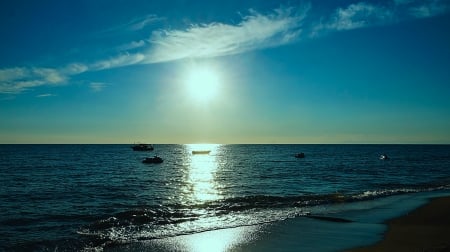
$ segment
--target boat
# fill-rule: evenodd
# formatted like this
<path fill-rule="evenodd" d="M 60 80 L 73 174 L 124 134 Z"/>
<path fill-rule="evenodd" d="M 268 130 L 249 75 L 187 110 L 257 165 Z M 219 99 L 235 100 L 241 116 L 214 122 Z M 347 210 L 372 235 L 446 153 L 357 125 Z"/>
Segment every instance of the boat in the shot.
<path fill-rule="evenodd" d="M 147 144 L 136 144 L 131 147 L 134 151 L 153 151 L 154 149 L 155 148 L 151 145 Z"/>
<path fill-rule="evenodd" d="M 382 160 L 387 160 L 390 158 L 385 154 L 381 154 L 383 155 L 380 155 L 379 159 Z"/>
<path fill-rule="evenodd" d="M 162 163 L 163 161 L 164 160 L 160 157 L 156 155 L 153 157 L 148 157 L 146 158 L 141 162 L 146 163 Z"/>
<path fill-rule="evenodd" d="M 208 150 L 199 150 L 195 151 L 196 150 L 192 151 L 192 154 L 195 154 L 193 155 L 198 154 L 208 154 L 212 151 Z"/>
<path fill-rule="evenodd" d="M 306 155 L 302 152 L 300 153 L 295 154 L 295 157 L 298 158 L 304 158 L 305 156 Z"/>

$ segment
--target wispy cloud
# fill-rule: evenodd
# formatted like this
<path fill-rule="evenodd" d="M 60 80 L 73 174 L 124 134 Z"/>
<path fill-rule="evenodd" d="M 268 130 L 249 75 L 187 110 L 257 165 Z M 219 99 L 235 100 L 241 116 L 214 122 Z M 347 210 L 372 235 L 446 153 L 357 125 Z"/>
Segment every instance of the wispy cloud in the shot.
<path fill-rule="evenodd" d="M 309 7 L 300 9 L 294 8 L 280 8 L 269 14 L 265 15 L 253 10 L 249 10 L 249 15 L 242 17 L 242 21 L 235 25 L 231 24 L 217 23 L 203 24 L 193 25 L 185 30 L 162 30 L 153 32 L 150 41 L 153 46 L 150 50 L 147 57 L 146 62 L 151 63 L 177 60 L 187 58 L 193 58 L 212 57 L 230 55 L 259 49 L 283 45 L 296 40 L 301 32 L 302 21 Z"/>
<path fill-rule="evenodd" d="M 138 64 L 144 60 L 145 56 L 139 53 L 135 54 L 123 53 L 123 54 L 107 59 L 102 60 L 89 64 L 73 63 L 61 68 L 49 68 L 27 67 L 20 67 L 0 69 L 0 93 L 9 94 L 17 94 L 40 86 L 59 85 L 67 83 L 71 76 L 77 75 L 89 71 L 96 71 Z"/>
<path fill-rule="evenodd" d="M 33 68 L 18 67 L 14 68 L 0 69 L 0 93 L 8 93 L 13 94 L 22 92 L 30 88 L 45 85 L 57 85 L 63 83 L 67 80 L 67 76 L 63 72 L 56 69 L 48 68 Z"/>
<path fill-rule="evenodd" d="M 99 92 L 103 90 L 107 85 L 106 83 L 100 82 L 91 82 L 89 85 L 90 89 L 94 92 Z"/>
<path fill-rule="evenodd" d="M 384 25 L 394 23 L 402 20 L 409 19 L 431 17 L 442 14 L 450 10 L 450 2 L 443 0 L 395 0 L 392 2 L 388 2 L 383 5 L 381 1 L 376 4 L 364 2 L 355 3 L 351 4 L 346 7 L 337 8 L 331 15 L 322 17 L 322 20 L 312 27 L 312 35 L 314 36 L 335 31 L 349 30 L 379 25 Z"/>
<path fill-rule="evenodd" d="M 130 65 L 141 64 L 145 58 L 146 57 L 144 54 L 140 53 L 131 54 L 129 53 L 123 53 L 123 54 L 103 60 L 98 61 L 88 66 L 90 71 L 95 71 L 108 69 L 126 66 Z"/>
<path fill-rule="evenodd" d="M 87 65 L 79 63 L 71 63 L 64 68 L 58 71 L 62 74 L 67 75 L 73 75 L 80 74 L 84 72 L 89 71 L 89 67 Z"/>
<path fill-rule="evenodd" d="M 413 16 L 419 18 L 423 18 L 435 16 L 447 12 L 450 8 L 450 2 L 448 1 L 434 0 L 431 0 L 427 1 L 411 1 L 408 3 L 404 3 L 408 5 L 409 9 L 409 13 Z"/>
<path fill-rule="evenodd" d="M 131 20 L 131 21 L 123 26 L 127 28 L 128 29 L 134 31 L 140 30 L 151 24 L 164 20 L 164 18 L 158 16 L 153 14 L 151 14 L 149 15 Z"/>
<path fill-rule="evenodd" d="M 129 21 L 115 26 L 105 30 L 100 33 L 104 34 L 106 33 L 129 32 L 133 32 L 141 30 L 151 25 L 159 22 L 165 20 L 165 18 L 158 16 L 154 14 L 150 14 L 145 16 L 135 18 Z"/>
<path fill-rule="evenodd" d="M 50 97 L 57 96 L 55 94 L 47 93 L 43 94 L 40 94 L 35 97 L 40 98 Z"/>
<path fill-rule="evenodd" d="M 138 41 L 133 41 L 126 44 L 122 45 L 117 48 L 120 51 L 127 51 L 139 48 L 146 46 L 146 42 L 144 40 L 140 40 Z"/>
<path fill-rule="evenodd" d="M 391 21 L 393 17 L 393 11 L 387 7 L 370 4 L 363 2 L 359 2 L 361 3 L 352 4 L 344 8 L 339 8 L 335 10 L 333 14 L 329 17 L 324 19 L 319 23 L 313 27 L 313 35 L 316 35 L 320 33 L 327 32 L 346 30 L 350 30 L 369 26 L 382 24 Z"/>
<path fill-rule="evenodd" d="M 337 9 L 335 13 L 332 17 L 332 23 L 330 23 L 330 28 L 338 30 L 348 30 L 368 26 L 385 22 L 391 19 L 393 14 L 391 10 L 381 6 L 377 6 L 369 4 L 363 2 L 361 3 L 353 4 L 344 9 L 341 8 Z"/>

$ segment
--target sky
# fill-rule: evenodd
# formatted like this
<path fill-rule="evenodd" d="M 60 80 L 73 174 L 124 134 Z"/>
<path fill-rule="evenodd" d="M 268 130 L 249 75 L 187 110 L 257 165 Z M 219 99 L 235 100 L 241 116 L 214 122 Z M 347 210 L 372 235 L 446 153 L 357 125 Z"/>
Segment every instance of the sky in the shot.
<path fill-rule="evenodd" d="M 0 143 L 294 143 L 425 143 L 450 144 L 450 0 L 315 1 L 289 1 L 255 0 L 244 1 L 128 0 L 79 0 L 75 1 L 45 0 L 15 0 L 0 2 Z"/>

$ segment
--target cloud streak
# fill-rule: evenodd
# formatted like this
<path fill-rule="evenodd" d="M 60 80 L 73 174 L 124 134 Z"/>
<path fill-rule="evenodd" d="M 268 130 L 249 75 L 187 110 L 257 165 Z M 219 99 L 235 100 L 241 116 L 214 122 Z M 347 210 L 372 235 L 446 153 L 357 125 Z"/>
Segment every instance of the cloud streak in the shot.
<path fill-rule="evenodd" d="M 412 1 L 404 4 L 407 5 L 409 14 L 417 18 L 424 18 L 431 17 L 442 14 L 450 10 L 450 5 L 448 1 L 438 0 L 431 0 L 427 1 Z"/>
<path fill-rule="evenodd" d="M 63 72 L 56 69 L 48 68 L 31 68 L 17 67 L 15 68 L 0 69 L 0 93 L 14 94 L 19 93 L 31 88 L 44 85 L 57 85 L 63 83 L 67 80 L 67 76 Z"/>
<path fill-rule="evenodd" d="M 50 97 L 57 96 L 55 95 L 50 93 L 46 93 L 44 94 L 40 94 L 35 97 L 40 98 Z"/>
<path fill-rule="evenodd" d="M 217 23 L 194 25 L 185 30 L 164 30 L 153 32 L 150 41 L 153 46 L 149 52 L 145 63 L 152 63 L 177 60 L 187 58 L 196 58 L 213 57 L 236 54 L 271 47 L 280 46 L 295 41 L 301 32 L 301 25 L 309 7 L 306 7 L 300 10 L 292 8 L 277 9 L 272 13 L 265 15 L 259 13 L 253 10 L 248 11 L 250 15 L 243 17 L 242 21 L 236 25 Z"/>
<path fill-rule="evenodd" d="M 377 6 L 363 2 L 355 4 L 352 4 L 345 8 L 338 8 L 330 17 L 328 22 L 322 23 L 315 29 L 320 30 L 337 31 L 346 30 L 350 30 L 387 22 L 391 20 L 393 16 L 393 12 L 387 8 L 382 6 Z"/>
<path fill-rule="evenodd" d="M 91 82 L 89 85 L 90 89 L 94 92 L 99 92 L 103 90 L 107 85 L 106 83 L 98 82 Z"/>
<path fill-rule="evenodd" d="M 100 33 L 112 33 L 131 32 L 135 32 L 143 29 L 151 25 L 159 22 L 165 20 L 165 18 L 152 14 L 136 18 L 133 19 L 128 22 L 118 25 L 103 31 Z"/>
<path fill-rule="evenodd" d="M 90 65 L 89 66 L 89 70 L 92 71 L 96 71 L 126 66 L 140 64 L 142 63 L 146 56 L 144 55 L 145 54 L 139 53 L 132 54 L 126 53 L 121 54 L 121 55 L 104 60 L 101 60 Z"/>
<path fill-rule="evenodd" d="M 78 75 L 85 72 L 93 71 L 97 71 L 114 68 L 122 67 L 130 65 L 140 64 L 146 56 L 138 53 L 135 54 L 124 53 L 113 58 L 98 61 L 91 64 L 72 63 L 62 68 L 50 68 L 28 67 L 20 67 L 0 69 L 0 93 L 9 94 L 16 94 L 41 86 L 57 86 L 67 83 L 71 76 Z M 100 91 L 99 87 L 96 91 Z"/>
<path fill-rule="evenodd" d="M 350 30 L 367 27 L 383 25 L 395 23 L 404 20 L 431 17 L 442 14 L 450 10 L 450 3 L 444 0 L 394 0 L 383 5 L 379 3 L 375 4 L 364 2 L 360 2 L 351 4 L 346 7 L 337 8 L 332 14 L 327 17 L 323 17 L 316 25 L 313 25 L 311 35 L 315 36 L 337 31 Z"/>

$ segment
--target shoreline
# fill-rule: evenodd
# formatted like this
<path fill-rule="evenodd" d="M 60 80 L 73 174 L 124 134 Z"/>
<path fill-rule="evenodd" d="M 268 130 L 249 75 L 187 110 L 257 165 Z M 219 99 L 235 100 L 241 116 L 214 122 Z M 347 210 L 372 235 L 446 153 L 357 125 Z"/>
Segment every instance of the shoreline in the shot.
<path fill-rule="evenodd" d="M 400 217 L 392 219 L 387 222 L 388 229 L 384 235 L 382 240 L 374 244 L 349 250 L 352 252 L 390 251 L 450 251 L 450 196 L 433 198 L 426 204 Z"/>
<path fill-rule="evenodd" d="M 434 193 L 408 194 L 390 197 L 374 201 L 353 203 L 342 205 L 325 206 L 325 218 L 310 218 L 305 216 L 269 223 L 214 230 L 159 239 L 136 242 L 104 248 L 104 251 L 114 252 L 131 251 L 254 251 L 260 252 L 265 251 L 355 251 L 450 251 L 450 217 L 446 215 L 450 210 L 450 197 L 448 193 Z M 347 218 L 350 222 L 333 221 Z M 390 239 L 392 232 L 397 234 Z M 322 215 L 318 207 L 318 214 Z M 400 228 L 400 232 L 395 228 Z"/>

